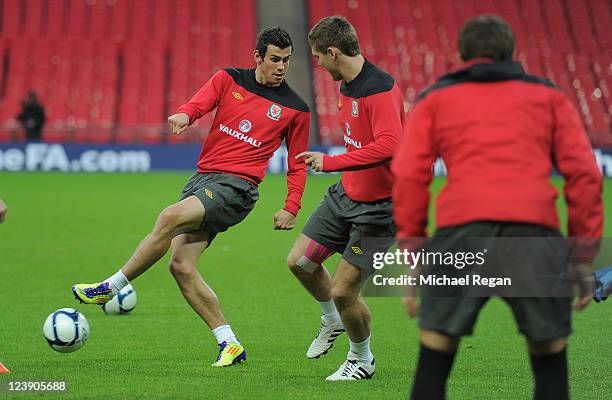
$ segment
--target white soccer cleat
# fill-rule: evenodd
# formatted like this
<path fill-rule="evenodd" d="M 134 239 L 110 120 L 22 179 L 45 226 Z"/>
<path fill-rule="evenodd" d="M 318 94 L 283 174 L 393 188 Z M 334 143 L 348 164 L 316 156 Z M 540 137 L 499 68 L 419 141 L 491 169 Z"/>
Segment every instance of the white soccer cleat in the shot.
<path fill-rule="evenodd" d="M 347 359 L 336 372 L 326 378 L 327 381 L 341 381 L 352 380 L 371 379 L 375 371 L 375 362 L 373 358 L 370 363 L 366 363 L 355 360 L 351 360 Z"/>
<path fill-rule="evenodd" d="M 345 329 L 341 321 L 334 324 L 328 325 L 325 322 L 323 318 L 321 318 L 321 324 L 318 333 L 308 349 L 306 354 L 309 359 L 317 358 L 328 353 L 337 337 L 343 333 Z"/>

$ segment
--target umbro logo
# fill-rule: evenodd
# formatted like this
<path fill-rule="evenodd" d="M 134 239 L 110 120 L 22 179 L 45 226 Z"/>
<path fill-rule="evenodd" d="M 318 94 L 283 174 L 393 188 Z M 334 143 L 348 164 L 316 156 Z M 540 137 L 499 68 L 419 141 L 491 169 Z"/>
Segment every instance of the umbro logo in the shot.
<path fill-rule="evenodd" d="M 359 255 L 363 255 L 363 252 L 361 248 L 356 246 L 352 246 L 351 248 L 354 253 Z"/>
<path fill-rule="evenodd" d="M 205 192 L 206 196 L 210 198 L 211 199 L 213 199 L 213 192 L 208 189 L 205 189 Z"/>
<path fill-rule="evenodd" d="M 244 100 L 243 96 L 238 92 L 232 91 L 232 94 L 235 99 L 240 100 Z"/>

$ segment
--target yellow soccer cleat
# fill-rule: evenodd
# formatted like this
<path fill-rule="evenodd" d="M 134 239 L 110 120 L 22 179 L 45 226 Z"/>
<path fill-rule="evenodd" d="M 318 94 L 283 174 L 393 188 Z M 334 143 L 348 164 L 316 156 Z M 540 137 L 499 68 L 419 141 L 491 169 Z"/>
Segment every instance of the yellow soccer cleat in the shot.
<path fill-rule="evenodd" d="M 87 304 L 105 304 L 113 298 L 112 291 L 108 282 L 99 282 L 101 283 L 87 284 L 77 284 L 72 286 L 72 291 L 75 297 L 80 303 Z"/>
<path fill-rule="evenodd" d="M 241 362 L 246 360 L 246 352 L 243 346 L 239 344 L 235 343 L 228 343 L 224 341 L 219 346 L 220 350 L 216 362 L 211 365 L 214 367 L 225 367 L 233 365 Z"/>

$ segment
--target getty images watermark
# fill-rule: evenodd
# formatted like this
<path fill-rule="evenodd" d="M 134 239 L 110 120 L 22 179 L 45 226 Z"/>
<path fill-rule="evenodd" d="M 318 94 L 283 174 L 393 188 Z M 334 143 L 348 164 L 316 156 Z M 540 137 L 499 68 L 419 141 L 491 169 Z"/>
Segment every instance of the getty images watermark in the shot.
<path fill-rule="evenodd" d="M 362 241 L 360 249 L 373 249 L 369 253 L 364 250 L 364 257 L 369 257 L 372 269 L 363 273 L 364 284 L 362 292 L 363 296 L 405 296 L 408 291 L 413 295 L 425 294 L 445 297 L 484 297 L 493 296 L 516 297 L 572 297 L 578 281 L 590 277 L 592 271 L 612 264 L 612 238 L 603 238 L 593 246 L 583 240 L 570 239 L 559 236 L 548 236 L 524 237 L 452 237 L 414 238 L 413 245 L 394 246 L 383 252 L 383 242 L 373 238 Z M 576 254 L 581 256 L 590 255 L 586 271 L 583 264 L 577 269 Z"/>
<path fill-rule="evenodd" d="M 403 266 L 410 270 L 415 270 L 416 268 L 441 267 L 453 268 L 457 270 L 473 267 L 480 267 L 485 265 L 488 249 L 484 248 L 480 251 L 427 251 L 422 249 L 418 251 L 413 251 L 397 249 L 391 252 L 374 252 L 373 257 L 373 269 L 379 271 L 388 266 L 399 267 Z M 444 273 L 440 274 L 406 274 L 394 277 L 390 277 L 379 274 L 373 274 L 372 281 L 375 286 L 419 286 L 423 285 L 456 286 L 482 285 L 493 288 L 499 286 L 512 286 L 512 277 L 487 277 L 474 273 L 457 276 Z"/>

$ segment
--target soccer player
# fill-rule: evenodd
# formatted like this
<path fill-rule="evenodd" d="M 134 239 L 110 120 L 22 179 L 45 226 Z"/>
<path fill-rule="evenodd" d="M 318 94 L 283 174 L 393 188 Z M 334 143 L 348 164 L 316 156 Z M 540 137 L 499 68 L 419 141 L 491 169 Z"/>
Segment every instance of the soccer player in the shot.
<path fill-rule="evenodd" d="M 196 173 L 187 182 L 178 201 L 161 212 L 151 233 L 144 238 L 126 264 L 116 273 L 100 283 L 75 285 L 71 288 L 77 300 L 89 304 L 99 304 L 107 302 L 132 280 L 142 274 L 172 248 L 170 270 L 185 298 L 194 310 L 207 323 L 218 342 L 220 350 L 214 367 L 228 366 L 246 359 L 246 353 L 221 311 L 217 296 L 202 278 L 197 269 L 197 262 L 202 252 L 209 247 L 216 235 L 241 222 L 253 208 L 258 198 L 258 185 L 264 177 L 268 161 L 284 138 L 289 154 L 287 178 L 288 192 L 284 207 L 274 214 L 274 230 L 289 230 L 294 227 L 306 181 L 307 167 L 294 157 L 308 148 L 309 112 L 307 105 L 289 86 L 285 80 L 293 48 L 288 32 L 273 26 L 258 33 L 254 53 L 255 69 L 226 68 L 215 73 L 191 99 L 167 119 L 173 133 L 181 134 L 197 119 L 217 108 L 213 124 L 201 150 Z"/>
<path fill-rule="evenodd" d="M 305 152 L 299 155 L 315 171 L 344 171 L 341 181 L 331 186 L 317 209 L 313 212 L 288 256 L 289 268 L 306 289 L 320 304 L 322 312 L 320 329 L 306 353 L 308 358 L 317 358 L 327 353 L 338 336 L 346 330 L 351 346 L 346 360 L 327 380 L 346 380 L 369 379 L 374 374 L 375 362 L 370 347 L 370 311 L 360 295 L 360 289 L 365 278 L 373 272 L 372 261 L 373 252 L 386 251 L 394 240 L 395 229 L 392 218 L 390 161 L 402 131 L 403 115 L 402 94 L 391 76 L 366 60 L 361 54 L 357 34 L 353 26 L 342 16 L 330 16 L 320 20 L 310 31 L 308 39 L 312 54 L 318 64 L 329 72 L 333 80 L 340 81 L 339 124 L 343 131 L 347 153 L 331 157 L 317 152 Z M 332 280 L 328 271 L 322 264 L 334 252 L 343 255 Z"/>
<path fill-rule="evenodd" d="M 447 182 L 436 203 L 436 238 L 527 236 L 561 236 L 555 202 L 558 193 L 549 179 L 554 166 L 565 179 L 564 191 L 568 209 L 568 236 L 596 241 L 602 235 L 602 178 L 578 115 L 570 100 L 550 82 L 528 74 L 513 59 L 515 38 L 510 26 L 499 17 L 487 15 L 467 20 L 460 33 L 457 44 L 464 64 L 460 70 L 445 75 L 421 94 L 406 122 L 404 136 L 393 162 L 394 183 L 393 190 L 394 213 L 401 245 L 409 248 L 412 238 L 425 237 L 428 217 L 429 194 L 428 187 L 432 179 L 432 165 L 437 157 L 442 157 L 448 169 Z M 461 336 L 471 334 L 479 312 L 488 298 L 450 297 L 434 297 L 421 292 L 420 310 L 414 298 L 406 298 L 407 311 L 413 317 L 418 309 L 420 334 L 420 353 L 412 389 L 411 399 L 445 399 L 445 389 Z M 525 337 L 535 381 L 534 399 L 568 399 L 567 339 L 571 331 L 572 298 L 516 298 L 504 298 L 512 309 L 520 331 Z M 584 309 L 591 299 L 590 285 L 584 282 L 574 309 Z M 550 254 L 546 247 L 531 246 L 520 250 L 535 257 Z"/>
<path fill-rule="evenodd" d="M 0 223 L 4 222 L 7 212 L 8 209 L 1 197 L 0 199 Z"/>

